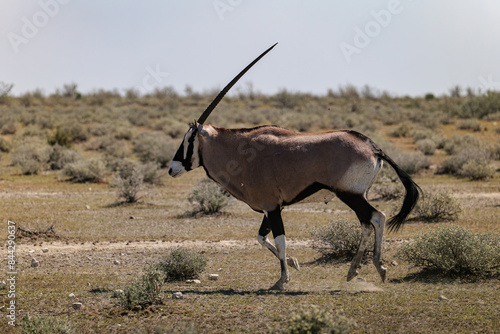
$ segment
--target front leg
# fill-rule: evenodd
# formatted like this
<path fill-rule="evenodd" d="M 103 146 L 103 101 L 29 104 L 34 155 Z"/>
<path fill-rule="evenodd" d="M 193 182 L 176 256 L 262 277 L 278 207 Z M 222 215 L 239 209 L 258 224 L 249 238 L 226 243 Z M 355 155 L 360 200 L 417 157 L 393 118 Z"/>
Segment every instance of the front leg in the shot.
<path fill-rule="evenodd" d="M 283 290 L 284 288 L 283 284 L 289 282 L 289 274 L 287 265 L 286 250 L 286 240 L 283 222 L 281 216 L 281 209 L 276 210 L 268 213 L 266 215 L 270 224 L 272 232 L 274 237 L 277 254 L 277 256 L 280 261 L 281 272 L 281 276 L 279 280 L 269 289 L 274 290 Z"/>

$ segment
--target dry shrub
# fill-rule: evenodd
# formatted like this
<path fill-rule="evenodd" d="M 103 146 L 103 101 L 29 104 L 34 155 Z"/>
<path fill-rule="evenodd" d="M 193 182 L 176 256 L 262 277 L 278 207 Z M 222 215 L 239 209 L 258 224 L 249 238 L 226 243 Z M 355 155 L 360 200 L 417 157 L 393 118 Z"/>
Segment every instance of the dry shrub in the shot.
<path fill-rule="evenodd" d="M 417 218 L 425 221 L 432 222 L 439 221 L 456 220 L 462 211 L 462 208 L 460 204 L 449 192 L 441 191 L 433 193 L 424 191 L 423 197 L 417 204 L 415 211 Z"/>
<path fill-rule="evenodd" d="M 290 318 L 287 323 L 285 328 L 280 331 L 281 333 L 298 334 L 304 334 L 329 333 L 340 334 L 349 332 L 349 328 L 355 325 L 354 321 L 345 317 L 338 312 L 332 314 L 330 310 L 322 309 L 315 305 L 302 305 L 297 310 L 292 312 Z"/>
<path fill-rule="evenodd" d="M 46 167 L 48 161 L 51 148 L 45 143 L 35 138 L 25 138 L 19 143 L 17 143 L 16 147 L 11 154 L 11 157 L 13 164 L 20 167 L 22 174 L 27 175 L 37 174 Z"/>
<path fill-rule="evenodd" d="M 93 183 L 98 183 L 103 181 L 106 171 L 105 165 L 103 161 L 96 158 L 88 160 L 80 160 L 76 162 L 66 165 L 63 170 L 63 174 L 69 177 L 69 181 L 80 183 L 90 182 Z"/>
<path fill-rule="evenodd" d="M 361 240 L 361 229 L 359 223 L 347 221 L 337 221 L 316 229 L 312 231 L 311 235 L 313 239 L 313 248 L 320 252 L 324 258 L 330 259 L 335 258 L 350 258 L 355 255 Z"/>
<path fill-rule="evenodd" d="M 22 320 L 22 334 L 40 334 L 45 333 L 64 334 L 68 334 L 74 332 L 68 319 L 51 316 L 25 316 Z"/>
<path fill-rule="evenodd" d="M 214 214 L 219 212 L 228 205 L 230 197 L 228 193 L 217 184 L 209 180 L 205 180 L 200 182 L 193 187 L 192 193 L 188 200 L 193 206 L 195 212 L 200 212 L 204 214 Z"/>
<path fill-rule="evenodd" d="M 448 275 L 467 275 L 479 277 L 491 277 L 500 275 L 500 236 L 490 233 L 482 234 L 474 233 L 461 227 L 455 226 L 444 227 L 419 235 L 411 242 L 402 246 L 398 252 L 397 256 L 415 266 L 421 266 L 425 270 L 438 270 L 440 273 Z"/>
<path fill-rule="evenodd" d="M 188 279 L 197 278 L 205 269 L 208 260 L 203 256 L 194 251 L 182 247 L 178 247 L 170 250 L 168 253 L 157 265 L 158 269 L 163 273 L 166 281 L 182 281 Z"/>
<path fill-rule="evenodd" d="M 60 170 L 70 163 L 74 163 L 82 159 L 81 155 L 77 152 L 71 149 L 55 144 L 57 145 L 52 146 L 49 153 L 49 159 L 48 161 L 50 169 L 55 170 Z"/>
<path fill-rule="evenodd" d="M 161 289 L 165 279 L 163 272 L 159 269 L 157 265 L 151 265 L 146 268 L 143 275 L 130 285 L 124 288 L 124 292 L 119 295 L 118 303 L 124 308 L 131 310 L 144 308 L 151 305 L 159 303 L 161 299 L 160 298 Z"/>
<path fill-rule="evenodd" d="M 133 151 L 142 162 L 156 162 L 163 168 L 169 164 L 173 157 L 176 148 L 174 142 L 166 135 L 160 132 L 143 132 L 136 137 L 133 141 Z"/>
<path fill-rule="evenodd" d="M 117 188 L 118 198 L 122 198 L 128 203 L 133 203 L 137 202 L 140 198 L 139 194 L 144 188 L 144 176 L 143 171 L 139 166 L 135 166 L 129 171 L 121 170 L 119 174 L 115 178 L 112 185 Z"/>

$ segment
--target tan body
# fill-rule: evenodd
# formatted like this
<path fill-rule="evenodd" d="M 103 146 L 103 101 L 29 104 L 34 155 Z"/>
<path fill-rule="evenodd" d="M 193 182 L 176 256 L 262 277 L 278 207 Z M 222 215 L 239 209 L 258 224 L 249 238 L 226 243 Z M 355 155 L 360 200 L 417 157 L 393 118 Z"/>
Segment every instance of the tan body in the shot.
<path fill-rule="evenodd" d="M 253 129 L 240 129 L 232 130 L 204 125 L 199 137 L 199 150 L 203 165 L 209 176 L 228 190 L 232 195 L 248 204 L 252 209 L 263 212 L 269 212 L 297 201 L 324 187 L 334 192 L 354 192 L 363 196 L 373 183 L 381 165 L 381 161 L 374 153 L 371 145 L 351 133 L 342 131 L 317 134 L 303 134 L 277 127 L 261 127 Z"/>

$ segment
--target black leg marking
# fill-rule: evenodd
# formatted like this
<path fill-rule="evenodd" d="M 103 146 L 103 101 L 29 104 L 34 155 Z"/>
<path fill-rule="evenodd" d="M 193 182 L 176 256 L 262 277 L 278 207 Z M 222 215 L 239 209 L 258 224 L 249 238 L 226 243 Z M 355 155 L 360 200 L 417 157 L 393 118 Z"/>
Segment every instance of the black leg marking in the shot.
<path fill-rule="evenodd" d="M 375 232 L 375 238 L 373 262 L 382 280 L 385 281 L 386 273 L 386 268 L 382 267 L 381 262 L 383 236 L 385 220 L 385 216 L 379 211 L 369 204 L 364 195 L 342 192 L 336 195 L 355 212 L 362 225 L 362 230 L 361 241 L 357 253 L 354 257 L 347 276 L 348 281 L 357 275 L 357 268 L 358 268 L 373 229 Z"/>

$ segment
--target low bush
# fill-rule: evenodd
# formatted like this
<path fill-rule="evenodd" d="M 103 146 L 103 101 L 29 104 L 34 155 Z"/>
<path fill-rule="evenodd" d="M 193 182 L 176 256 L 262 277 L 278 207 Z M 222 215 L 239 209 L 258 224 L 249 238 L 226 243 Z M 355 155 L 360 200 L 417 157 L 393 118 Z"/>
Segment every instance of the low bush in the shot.
<path fill-rule="evenodd" d="M 438 145 L 431 139 L 421 139 L 416 141 L 416 144 L 420 151 L 421 151 L 426 155 L 433 155 Z"/>
<path fill-rule="evenodd" d="M 467 275 L 479 277 L 491 277 L 500 275 L 500 236 L 491 233 L 483 234 L 474 233 L 466 229 L 455 226 L 441 228 L 419 235 L 411 242 L 402 246 L 396 255 L 401 259 L 415 266 L 421 266 L 425 270 L 438 270 L 440 273 L 448 275 Z"/>
<path fill-rule="evenodd" d="M 133 141 L 133 151 L 142 162 L 154 162 L 159 164 L 163 168 L 169 164 L 173 157 L 176 147 L 173 141 L 166 135 L 160 132 L 141 132 Z"/>
<path fill-rule="evenodd" d="M 60 318 L 51 316 L 49 317 L 43 316 L 39 316 L 35 317 L 25 316 L 22 320 L 22 334 L 29 334 L 67 334 L 71 333 L 73 329 L 71 325 L 67 319 Z"/>
<path fill-rule="evenodd" d="M 124 199 L 128 203 L 133 203 L 137 202 L 140 198 L 139 194 L 144 188 L 144 176 L 142 168 L 139 166 L 137 166 L 132 168 L 131 172 L 127 171 L 126 173 L 122 171 L 116 176 L 112 184 L 112 186 L 116 187 L 119 200 L 120 199 Z"/>
<path fill-rule="evenodd" d="M 2 137 L 0 137 L 0 152 L 2 152 L 6 153 L 10 152 L 12 146 L 10 142 L 6 139 Z"/>
<path fill-rule="evenodd" d="M 390 178 L 386 176 L 381 176 L 373 186 L 373 191 L 378 195 L 380 199 L 385 200 L 393 200 L 399 198 L 403 195 L 403 187 L 401 183 L 398 178 Z"/>
<path fill-rule="evenodd" d="M 68 148 L 56 144 L 50 148 L 49 153 L 49 157 L 48 161 L 50 169 L 55 170 L 60 170 L 70 163 L 74 163 L 82 159 L 81 155 L 77 152 Z"/>
<path fill-rule="evenodd" d="M 104 162 L 99 159 L 94 158 L 89 160 L 82 160 L 66 165 L 63 170 L 63 174 L 69 177 L 69 181 L 80 183 L 90 182 L 93 183 L 98 183 L 103 181 L 106 171 Z"/>
<path fill-rule="evenodd" d="M 477 132 L 481 131 L 481 123 L 476 119 L 466 119 L 468 120 L 464 120 L 459 123 L 458 122 L 457 128 L 463 130 L 467 130 Z"/>
<path fill-rule="evenodd" d="M 472 146 L 464 146 L 463 149 L 445 159 L 440 165 L 439 172 L 468 178 L 472 180 L 481 180 L 489 178 L 493 176 L 495 171 L 493 167 L 490 164 L 492 154 L 491 150 L 481 145 L 476 147 Z"/>
<path fill-rule="evenodd" d="M 448 192 L 440 191 L 432 193 L 425 190 L 423 196 L 417 204 L 415 209 L 415 213 L 418 219 L 430 222 L 443 221 L 456 220 L 462 211 L 462 208 L 459 202 Z"/>
<path fill-rule="evenodd" d="M 354 321 L 345 317 L 338 312 L 333 314 L 328 310 L 322 309 L 315 305 L 309 305 L 305 306 L 301 306 L 298 310 L 292 312 L 290 318 L 281 333 L 298 334 L 318 334 L 323 333 L 340 334 L 349 332 L 349 328 L 355 325 Z"/>
<path fill-rule="evenodd" d="M 414 152 L 401 152 L 391 155 L 400 167 L 409 174 L 416 174 L 421 171 L 428 168 L 431 164 L 431 160 L 420 151 Z"/>
<path fill-rule="evenodd" d="M 217 184 L 209 180 L 205 180 L 200 182 L 193 187 L 192 193 L 188 199 L 188 200 L 193 206 L 195 212 L 200 212 L 204 214 L 214 214 L 219 212 L 228 205 L 230 197 L 228 193 Z"/>
<path fill-rule="evenodd" d="M 458 174 L 463 177 L 465 177 L 473 181 L 489 179 L 493 177 L 495 173 L 495 169 L 488 161 L 484 160 L 469 160 L 463 165 Z"/>
<path fill-rule="evenodd" d="M 361 229 L 359 223 L 347 221 L 337 221 L 316 229 L 312 231 L 311 235 L 313 240 L 313 248 L 320 252 L 325 258 L 350 258 L 355 255 L 361 240 Z"/>
<path fill-rule="evenodd" d="M 11 158 L 14 165 L 19 166 L 21 169 L 22 174 L 27 175 L 37 174 L 45 168 L 49 159 L 50 149 L 48 145 L 43 142 L 36 139 L 35 137 L 31 139 L 25 139 L 18 143 L 16 147 L 11 154 Z"/>
<path fill-rule="evenodd" d="M 159 262 L 157 266 L 164 276 L 166 281 L 181 281 L 198 277 L 205 269 L 207 263 L 207 259 L 201 255 L 193 251 L 180 247 L 173 249 Z"/>
<path fill-rule="evenodd" d="M 150 305 L 157 304 L 160 300 L 161 289 L 163 285 L 165 277 L 161 270 L 160 271 L 156 265 L 151 265 L 145 269 L 145 273 L 138 279 L 129 286 L 125 287 L 122 294 L 119 295 L 118 303 L 124 308 L 129 310 L 142 309 Z"/>

